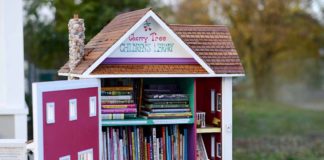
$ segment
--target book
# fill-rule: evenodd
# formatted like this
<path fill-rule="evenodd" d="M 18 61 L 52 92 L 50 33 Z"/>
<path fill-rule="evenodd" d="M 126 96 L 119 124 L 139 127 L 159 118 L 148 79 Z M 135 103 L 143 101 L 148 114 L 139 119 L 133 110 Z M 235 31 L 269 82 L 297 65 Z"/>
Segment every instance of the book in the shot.
<path fill-rule="evenodd" d="M 131 100 L 133 98 L 132 95 L 121 95 L 117 96 L 101 96 L 101 100 Z"/>
<path fill-rule="evenodd" d="M 187 145 L 186 141 L 187 137 L 187 132 L 185 127 L 181 127 L 178 125 L 164 125 L 162 126 L 146 126 L 112 127 L 104 127 L 102 132 L 103 136 L 103 158 L 106 160 L 124 159 L 137 160 L 165 160 L 184 159 L 186 160 L 185 156 Z"/>
<path fill-rule="evenodd" d="M 152 113 L 144 111 L 141 112 L 141 113 L 148 118 L 182 118 L 180 117 L 185 118 L 187 118 L 192 116 L 192 113 L 191 112 L 187 112 L 171 113 Z"/>
<path fill-rule="evenodd" d="M 146 104 L 142 107 L 145 108 L 153 109 L 164 108 L 189 108 L 189 105 L 187 104 Z"/>
<path fill-rule="evenodd" d="M 120 108 L 136 108 L 136 104 L 108 104 L 100 106 L 104 109 Z"/>
<path fill-rule="evenodd" d="M 188 100 L 188 98 L 174 98 L 172 99 L 143 99 L 147 102 L 152 103 L 156 102 L 160 102 L 161 105 L 161 102 L 187 102 Z"/>
<path fill-rule="evenodd" d="M 132 119 L 137 117 L 137 114 L 135 113 L 117 113 L 111 114 L 112 113 L 108 114 L 103 114 L 102 113 L 101 118 L 105 120 L 122 119 Z"/>
<path fill-rule="evenodd" d="M 190 108 L 169 108 L 157 109 L 145 108 L 141 108 L 145 111 L 148 111 L 154 113 L 158 113 L 173 112 L 175 113 L 180 112 L 190 112 Z"/>
<path fill-rule="evenodd" d="M 204 144 L 203 139 L 201 135 L 202 134 L 197 134 L 197 160 L 208 160 L 208 157 L 206 149 Z"/>
<path fill-rule="evenodd" d="M 104 105 L 119 104 L 133 104 L 134 102 L 134 100 L 133 99 L 125 100 L 107 100 L 103 99 L 102 101 L 101 99 L 101 104 Z"/>
<path fill-rule="evenodd" d="M 115 86 L 113 87 L 102 87 L 101 90 L 104 91 L 133 91 L 133 87 L 131 86 Z"/>
<path fill-rule="evenodd" d="M 137 108 L 110 108 L 108 109 L 102 109 L 101 112 L 102 114 L 113 113 L 137 113 Z"/>
<path fill-rule="evenodd" d="M 149 94 L 145 95 L 145 98 L 152 99 L 179 99 L 183 98 L 184 99 L 188 99 L 188 95 L 186 94 Z"/>
<path fill-rule="evenodd" d="M 132 95 L 133 92 L 131 91 L 101 91 L 101 95 L 106 96 L 115 96 L 128 95 Z"/>

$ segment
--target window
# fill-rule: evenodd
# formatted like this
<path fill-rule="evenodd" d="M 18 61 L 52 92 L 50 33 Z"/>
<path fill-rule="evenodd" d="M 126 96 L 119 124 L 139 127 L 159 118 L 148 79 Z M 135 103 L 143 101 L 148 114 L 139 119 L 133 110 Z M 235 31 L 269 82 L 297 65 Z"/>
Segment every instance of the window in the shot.
<path fill-rule="evenodd" d="M 96 116 L 96 107 L 97 109 L 96 105 L 97 101 L 96 103 L 96 98 L 94 95 L 93 97 L 89 97 L 89 116 L 92 117 Z"/>
<path fill-rule="evenodd" d="M 217 143 L 217 157 L 220 158 L 223 156 L 220 154 L 222 154 L 222 150 L 221 143 Z"/>
<path fill-rule="evenodd" d="M 71 160 L 71 159 L 70 155 L 65 156 L 61 157 L 60 156 L 59 160 Z"/>
<path fill-rule="evenodd" d="M 55 123 L 55 103 L 53 102 L 48 102 L 50 103 L 46 103 L 46 120 L 47 124 L 50 124 Z"/>
<path fill-rule="evenodd" d="M 215 103 L 216 105 L 215 100 L 215 89 L 212 89 L 211 92 L 211 112 L 215 112 Z"/>
<path fill-rule="evenodd" d="M 77 100 L 75 99 L 70 99 L 69 102 L 69 119 L 70 121 L 77 120 Z"/>
<path fill-rule="evenodd" d="M 90 149 L 86 150 L 78 152 L 78 160 L 93 160 L 93 149 Z"/>
<path fill-rule="evenodd" d="M 217 111 L 220 112 L 221 112 L 222 104 L 222 98 L 221 93 L 217 93 Z"/>

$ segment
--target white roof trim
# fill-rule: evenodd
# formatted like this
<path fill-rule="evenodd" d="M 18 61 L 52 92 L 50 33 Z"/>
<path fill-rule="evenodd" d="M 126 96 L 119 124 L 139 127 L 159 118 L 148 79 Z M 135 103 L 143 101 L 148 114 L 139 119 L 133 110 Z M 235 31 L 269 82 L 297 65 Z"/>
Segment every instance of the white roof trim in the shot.
<path fill-rule="evenodd" d="M 106 58 L 115 51 L 117 47 L 118 47 L 126 40 L 128 36 L 134 32 L 142 23 L 150 17 L 151 17 L 168 33 L 174 38 L 176 42 L 177 42 L 204 68 L 209 74 L 213 75 L 215 74 L 213 70 L 189 47 L 160 19 L 154 12 L 150 10 L 132 27 L 112 46 L 99 58 L 82 74 L 82 77 L 90 76 L 91 72 L 102 63 L 105 59 Z M 79 75 L 75 77 L 80 77 L 80 75 Z M 58 75 L 64 75 L 62 74 L 58 73 L 60 74 Z M 70 75 L 73 76 L 73 74 Z"/>
<path fill-rule="evenodd" d="M 241 77 L 246 75 L 244 74 L 107 74 L 91 75 L 93 74 L 87 75 L 72 74 L 66 73 L 59 73 L 60 76 L 69 76 L 81 78 L 151 78 L 156 77 L 154 78 L 163 77 L 179 77 L 177 78 L 184 77 Z"/>

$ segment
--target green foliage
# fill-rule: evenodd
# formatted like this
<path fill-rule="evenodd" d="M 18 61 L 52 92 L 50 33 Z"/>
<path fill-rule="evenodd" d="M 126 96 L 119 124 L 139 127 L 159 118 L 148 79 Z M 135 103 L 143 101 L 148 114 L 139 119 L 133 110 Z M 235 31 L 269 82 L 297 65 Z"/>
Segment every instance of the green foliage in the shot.
<path fill-rule="evenodd" d="M 233 123 L 234 129 L 233 133 L 234 145 L 234 159 L 245 160 L 302 160 L 306 159 L 315 160 L 324 159 L 324 125 L 322 125 L 324 111 L 315 111 L 282 104 L 266 102 L 267 101 L 257 101 L 239 100 L 234 102 L 233 115 L 234 118 Z"/>
<path fill-rule="evenodd" d="M 111 0 L 107 1 L 103 0 L 95 1 L 97 0 L 54 0 L 50 1 L 40 0 L 25 0 L 25 9 L 26 13 L 24 30 L 25 52 L 25 58 L 30 62 L 36 64 L 37 67 L 42 68 L 55 68 L 57 69 L 63 65 L 68 59 L 68 33 L 67 24 L 69 19 L 73 17 L 74 14 L 79 14 L 79 17 L 85 19 L 86 35 L 86 41 L 88 41 L 96 34 L 111 20 L 118 14 L 122 12 L 144 8 L 148 5 L 149 1 L 147 0 L 139 0 L 135 1 L 131 0 Z M 54 13 L 54 20 L 43 20 L 40 11 L 44 8 L 48 9 Z"/>

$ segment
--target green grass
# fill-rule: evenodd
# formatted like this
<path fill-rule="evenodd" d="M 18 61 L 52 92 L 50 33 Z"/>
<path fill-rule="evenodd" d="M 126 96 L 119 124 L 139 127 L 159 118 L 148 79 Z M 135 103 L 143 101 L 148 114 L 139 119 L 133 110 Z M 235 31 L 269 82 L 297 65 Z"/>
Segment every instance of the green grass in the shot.
<path fill-rule="evenodd" d="M 234 102 L 233 109 L 233 118 L 234 129 L 233 133 L 234 147 L 234 159 L 237 160 L 324 160 L 324 111 L 314 111 L 276 103 L 274 103 L 255 101 L 239 100 Z"/>

